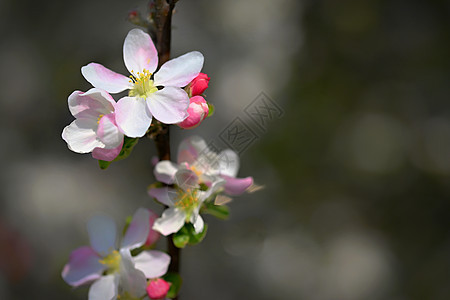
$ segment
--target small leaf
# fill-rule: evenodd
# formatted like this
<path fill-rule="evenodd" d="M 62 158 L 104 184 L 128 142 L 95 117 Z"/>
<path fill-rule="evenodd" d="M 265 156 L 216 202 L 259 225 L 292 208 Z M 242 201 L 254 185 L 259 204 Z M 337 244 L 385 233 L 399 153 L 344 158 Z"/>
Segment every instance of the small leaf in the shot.
<path fill-rule="evenodd" d="M 215 112 L 215 108 L 214 105 L 208 102 L 207 104 L 208 106 L 209 112 L 207 117 L 211 117 L 214 113 Z"/>
<path fill-rule="evenodd" d="M 202 213 L 206 213 L 214 216 L 220 219 L 225 220 L 229 218 L 229 207 L 225 205 L 215 205 L 214 203 L 210 202 L 205 202 L 204 205 L 201 210 Z"/>
<path fill-rule="evenodd" d="M 107 161 L 99 160 L 99 164 L 100 168 L 104 170 L 104 169 L 108 168 L 111 163 L 113 162 L 122 160 L 128 157 L 131 153 L 134 147 L 140 139 L 136 138 L 130 138 L 125 136 L 123 145 L 121 151 L 117 157 L 112 161 Z"/>
<path fill-rule="evenodd" d="M 186 228 L 186 225 L 179 230 L 179 231 L 173 235 L 172 239 L 174 244 L 177 248 L 184 248 L 188 243 L 190 239 L 190 237 L 189 233 Z"/>
<path fill-rule="evenodd" d="M 166 298 L 171 299 L 176 297 L 177 296 L 182 284 L 182 280 L 181 276 L 177 273 L 172 272 L 168 272 L 167 274 L 163 276 L 163 279 L 166 281 L 171 283 L 170 288 L 166 296 Z"/>

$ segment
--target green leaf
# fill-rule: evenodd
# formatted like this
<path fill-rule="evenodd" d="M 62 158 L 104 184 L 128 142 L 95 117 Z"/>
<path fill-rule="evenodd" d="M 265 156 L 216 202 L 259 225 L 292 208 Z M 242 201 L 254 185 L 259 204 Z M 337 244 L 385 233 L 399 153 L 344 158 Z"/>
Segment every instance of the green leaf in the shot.
<path fill-rule="evenodd" d="M 203 240 L 206 235 L 207 229 L 207 224 L 204 225 L 204 227 L 203 231 L 197 234 L 192 224 L 188 223 L 183 226 L 178 232 L 173 235 L 173 242 L 176 247 L 180 248 L 184 248 L 187 244 L 191 245 L 195 245 L 199 243 Z"/>
<path fill-rule="evenodd" d="M 209 214 L 214 216 L 220 219 L 225 220 L 229 218 L 229 207 L 225 205 L 216 205 L 212 202 L 205 202 L 203 207 L 202 208 L 201 212 Z"/>
<path fill-rule="evenodd" d="M 207 104 L 208 106 L 209 112 L 207 117 L 211 117 L 214 113 L 215 112 L 215 108 L 214 105 L 208 102 Z"/>
<path fill-rule="evenodd" d="M 104 169 L 108 168 L 111 163 L 113 162 L 122 160 L 128 157 L 131 153 L 134 147 L 140 139 L 136 138 L 130 138 L 125 136 L 124 138 L 124 142 L 120 153 L 119 154 L 112 162 L 108 161 L 99 160 L 99 164 L 100 168 L 104 170 Z"/>
<path fill-rule="evenodd" d="M 167 274 L 163 276 L 163 279 L 166 281 L 171 283 L 170 288 L 166 296 L 166 298 L 167 298 L 171 299 L 176 297 L 177 296 L 182 284 L 182 280 L 181 276 L 177 273 L 173 272 L 168 272 Z"/>
<path fill-rule="evenodd" d="M 190 236 L 188 230 L 186 229 L 186 225 L 179 230 L 179 231 L 173 235 L 172 239 L 175 246 L 179 248 L 184 248 L 188 243 L 190 239 Z"/>
<path fill-rule="evenodd" d="M 199 243 L 205 238 L 208 226 L 207 225 L 206 223 L 204 226 L 203 231 L 197 234 L 195 232 L 194 228 L 191 224 L 187 224 L 190 225 L 191 230 L 190 234 L 189 245 L 194 245 Z"/>

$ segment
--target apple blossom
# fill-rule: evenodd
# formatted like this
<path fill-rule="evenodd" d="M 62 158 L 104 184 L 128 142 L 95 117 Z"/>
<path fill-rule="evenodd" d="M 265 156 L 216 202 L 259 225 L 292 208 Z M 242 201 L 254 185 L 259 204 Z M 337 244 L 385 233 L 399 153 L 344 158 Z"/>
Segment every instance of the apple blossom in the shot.
<path fill-rule="evenodd" d="M 117 126 L 115 119 L 115 108 L 117 104 L 111 96 L 107 92 L 97 88 L 93 88 L 86 92 L 74 91 L 68 98 L 68 103 L 70 112 L 76 119 L 69 125 L 65 127 L 62 133 L 62 137 L 67 143 L 70 150 L 79 153 L 87 153 L 92 152 L 92 156 L 97 159 L 111 161 L 118 156 L 122 148 L 124 136 Z"/>
<path fill-rule="evenodd" d="M 170 256 L 160 251 L 144 251 L 132 258 L 130 251 L 143 245 L 147 238 L 150 229 L 149 222 L 149 210 L 140 207 L 135 213 L 118 249 L 116 248 L 117 236 L 117 231 L 114 221 L 109 217 L 100 215 L 93 218 L 88 222 L 88 231 L 90 238 L 91 246 L 83 246 L 73 251 L 62 272 L 63 279 L 70 285 L 75 287 L 93 282 L 89 290 L 89 300 L 122 299 L 133 299 L 142 298 L 146 293 L 147 278 L 158 278 L 166 273 L 170 262 Z"/>
<path fill-rule="evenodd" d="M 170 284 L 166 281 L 164 279 L 158 278 L 156 279 L 150 280 L 147 287 L 147 293 L 150 299 L 156 299 L 154 300 L 162 299 L 166 296 L 170 288 Z"/>
<path fill-rule="evenodd" d="M 169 207 L 163 213 L 161 217 L 156 220 L 152 228 L 166 236 L 179 230 L 183 227 L 185 223 L 191 223 L 196 233 L 202 232 L 204 227 L 204 223 L 202 218 L 199 213 L 201 207 L 204 201 L 216 192 L 224 182 L 223 180 L 215 181 L 210 188 L 205 191 L 200 190 L 198 183 L 198 177 L 192 170 L 184 169 L 176 172 L 174 181 L 177 185 L 176 188 L 163 187 L 161 188 L 149 188 L 149 195 L 155 198 L 161 203 Z"/>
<path fill-rule="evenodd" d="M 239 195 L 245 192 L 253 183 L 253 177 L 240 178 L 236 178 L 239 167 L 239 158 L 235 151 L 228 149 L 224 150 L 218 154 L 211 150 L 203 139 L 197 136 L 192 136 L 182 141 L 179 147 L 177 160 L 178 164 L 166 160 L 160 162 L 155 166 L 154 173 L 157 180 L 170 185 L 175 182 L 175 176 L 178 171 L 184 169 L 192 170 L 197 176 L 199 183 L 204 183 L 209 185 L 218 180 L 224 180 L 225 182 L 223 186 L 224 192 L 230 195 Z"/>
<path fill-rule="evenodd" d="M 190 98 L 190 103 L 187 111 L 189 115 L 186 119 L 176 125 L 184 129 L 192 129 L 196 127 L 207 117 L 209 112 L 209 108 L 207 103 L 203 97 L 199 96 L 194 96 Z"/>
<path fill-rule="evenodd" d="M 188 116 L 187 111 L 189 104 L 189 96 L 182 88 L 189 84 L 199 73 L 202 69 L 204 58 L 200 52 L 193 51 L 168 61 L 153 75 L 158 65 L 158 53 L 149 35 L 140 29 L 132 29 L 124 40 L 123 55 L 125 66 L 131 74 L 130 78 L 112 71 L 97 63 L 91 63 L 83 67 L 81 71 L 86 80 L 96 87 L 101 88 L 111 93 L 118 93 L 129 89 L 129 94 L 118 101 L 116 108 L 116 121 L 119 128 L 129 137 L 142 137 L 150 126 L 153 116 L 162 123 L 173 124 L 181 122 Z"/>
<path fill-rule="evenodd" d="M 208 86 L 210 79 L 207 74 L 203 73 L 199 73 L 197 77 L 194 78 L 188 86 L 189 91 L 191 96 L 195 96 L 200 95 L 208 88 Z"/>

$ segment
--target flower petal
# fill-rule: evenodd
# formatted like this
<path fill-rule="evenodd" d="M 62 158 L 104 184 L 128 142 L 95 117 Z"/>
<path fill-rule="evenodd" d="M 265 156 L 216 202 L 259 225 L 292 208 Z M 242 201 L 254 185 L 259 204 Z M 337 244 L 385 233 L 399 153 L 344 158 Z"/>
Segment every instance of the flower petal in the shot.
<path fill-rule="evenodd" d="M 197 232 L 197 234 L 203 231 L 204 227 L 204 222 L 202 218 L 199 214 L 192 214 L 191 217 L 190 222 L 193 224 L 194 228 L 196 234 Z"/>
<path fill-rule="evenodd" d="M 190 165 L 192 165 L 196 162 L 198 157 L 200 153 L 205 152 L 210 152 L 207 144 L 201 137 L 197 136 L 192 136 L 183 140 L 180 144 L 178 150 L 177 160 L 179 164 L 186 162 Z"/>
<path fill-rule="evenodd" d="M 117 102 L 116 109 L 116 123 L 123 133 L 129 137 L 140 137 L 144 136 L 151 123 L 152 117 L 147 108 L 145 99 L 133 97 L 124 97 Z"/>
<path fill-rule="evenodd" d="M 230 149 L 226 149 L 226 150 L 221 151 L 218 156 L 219 170 L 218 170 L 221 175 L 231 176 L 232 177 L 236 177 L 236 176 L 238 172 L 240 163 L 239 162 L 239 157 L 236 152 Z"/>
<path fill-rule="evenodd" d="M 97 63 L 89 63 L 89 64 L 81 68 L 81 72 L 85 79 L 95 87 L 102 89 L 110 93 L 118 93 L 133 87 L 132 83 L 130 82 L 130 78 L 110 70 L 107 68 Z"/>
<path fill-rule="evenodd" d="M 157 163 L 154 169 L 154 174 L 157 180 L 164 183 L 169 184 L 173 184 L 174 182 L 174 177 L 178 169 L 178 166 L 170 161 L 166 160 Z"/>
<path fill-rule="evenodd" d="M 110 251 L 116 248 L 116 225 L 113 219 L 106 215 L 96 215 L 89 220 L 87 224 L 87 228 L 90 240 L 91 245 L 94 250 L 102 256 L 106 256 Z"/>
<path fill-rule="evenodd" d="M 118 290 L 119 276 L 115 275 L 107 275 L 102 277 L 93 283 L 89 290 L 88 299 L 91 300 L 112 300 L 117 298 L 118 294 Z"/>
<path fill-rule="evenodd" d="M 100 114 L 106 115 L 114 111 L 114 107 L 116 103 L 112 97 L 105 91 L 97 88 L 93 88 L 88 91 L 84 93 L 80 91 L 74 91 L 68 98 L 68 103 L 69 109 L 72 115 L 76 118 L 89 118 L 97 120 Z"/>
<path fill-rule="evenodd" d="M 123 143 L 123 139 L 120 145 L 115 148 L 111 149 L 99 148 L 95 148 L 92 152 L 92 157 L 99 160 L 109 161 L 113 161 L 120 153 L 122 149 Z"/>
<path fill-rule="evenodd" d="M 84 246 L 74 250 L 71 254 L 68 263 L 64 267 L 62 274 L 62 278 L 70 285 L 76 287 L 94 280 L 100 278 L 105 266 L 99 262 L 100 258 L 98 254 L 89 246 Z"/>
<path fill-rule="evenodd" d="M 173 206 L 174 204 L 170 198 L 169 195 L 169 191 L 168 187 L 163 187 L 161 188 L 151 188 L 148 190 L 148 194 L 152 197 L 156 198 L 159 202 L 165 205 L 169 206 Z"/>
<path fill-rule="evenodd" d="M 121 248 L 126 249 L 133 249 L 137 248 L 141 246 L 146 242 L 150 229 L 150 222 L 149 224 L 150 215 L 149 210 L 144 208 L 139 208 L 135 213 L 122 241 L 122 245 Z"/>
<path fill-rule="evenodd" d="M 170 60 L 163 64 L 157 73 L 154 74 L 154 84 L 157 86 L 168 86 L 183 87 L 189 84 L 200 72 L 203 66 L 204 61 L 204 57 L 200 52 L 196 51 L 192 51 L 176 58 Z"/>
<path fill-rule="evenodd" d="M 224 175 L 220 176 L 226 180 L 224 187 L 225 194 L 226 193 L 230 195 L 240 195 L 246 191 L 253 183 L 253 179 L 252 177 L 240 178 L 236 178 Z"/>
<path fill-rule="evenodd" d="M 152 94 L 147 98 L 147 104 L 150 112 L 155 118 L 163 123 L 168 124 L 173 124 L 178 123 L 182 121 L 188 117 L 187 111 L 189 104 L 189 98 L 187 94 L 183 89 L 175 87 L 166 87 Z"/>
<path fill-rule="evenodd" d="M 103 148 L 104 144 L 97 139 L 96 131 L 97 125 L 95 120 L 83 118 L 81 119 L 77 119 L 69 125 L 65 127 L 62 133 L 62 137 L 66 142 L 68 144 L 68 148 L 73 151 L 79 153 L 87 153 L 91 152 L 94 148 L 99 147 Z"/>
<path fill-rule="evenodd" d="M 185 222 L 186 214 L 181 210 L 177 208 L 168 208 L 163 212 L 162 216 L 155 221 L 153 228 L 155 230 L 166 236 L 172 233 L 176 232 L 182 228 Z"/>
<path fill-rule="evenodd" d="M 117 147 L 123 143 L 124 135 L 119 129 L 116 124 L 115 118 L 115 114 L 111 113 L 100 118 L 98 125 L 97 132 L 97 136 L 101 142 L 105 144 L 105 149 L 112 149 Z"/>
<path fill-rule="evenodd" d="M 179 169 L 175 175 L 175 183 L 182 189 L 186 191 L 186 190 L 191 189 L 198 187 L 198 177 L 192 170 L 188 169 Z"/>
<path fill-rule="evenodd" d="M 121 249 L 120 252 L 121 257 L 120 266 L 120 286 L 123 291 L 128 293 L 131 297 L 140 298 L 146 293 L 146 285 L 147 281 L 143 272 L 135 268 L 133 260 L 130 251 L 126 249 Z"/>
<path fill-rule="evenodd" d="M 135 257 L 134 256 L 135 267 L 140 270 L 145 274 L 146 278 L 155 278 L 163 276 L 167 272 L 171 259 L 169 255 L 163 252 L 155 250 L 151 250 L 149 251 L 144 251 Z"/>
<path fill-rule="evenodd" d="M 133 74 L 137 74 L 137 72 L 141 72 L 145 69 L 152 73 L 156 70 L 158 63 L 158 54 L 156 49 L 149 35 L 142 30 L 137 28 L 129 31 L 124 43 L 123 50 L 124 62 L 129 72 Z"/>

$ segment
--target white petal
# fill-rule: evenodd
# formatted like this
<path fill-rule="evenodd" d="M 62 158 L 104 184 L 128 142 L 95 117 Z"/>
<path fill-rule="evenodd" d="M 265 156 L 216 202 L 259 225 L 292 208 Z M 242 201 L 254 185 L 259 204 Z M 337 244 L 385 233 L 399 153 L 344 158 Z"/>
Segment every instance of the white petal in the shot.
<path fill-rule="evenodd" d="M 128 249 L 132 249 L 137 248 L 141 246 L 146 242 L 148 235 L 150 231 L 150 214 L 148 209 L 143 208 L 139 208 L 135 213 L 131 222 L 127 230 L 123 239 L 121 248 Z"/>
<path fill-rule="evenodd" d="M 163 252 L 154 250 L 144 251 L 135 257 L 134 256 L 135 267 L 140 270 L 145 274 L 146 278 L 155 278 L 163 276 L 167 272 L 171 259 L 169 255 Z"/>
<path fill-rule="evenodd" d="M 87 222 L 87 228 L 90 240 L 91 245 L 94 250 L 102 256 L 106 256 L 110 251 L 116 248 L 116 238 L 117 234 L 116 229 L 116 225 L 113 219 L 106 215 L 96 215 Z"/>
<path fill-rule="evenodd" d="M 175 173 L 176 173 L 178 169 L 178 165 L 175 164 L 170 161 L 165 160 L 157 163 L 154 169 L 154 174 L 157 180 L 164 183 L 169 184 L 173 184 L 174 180 Z"/>
<path fill-rule="evenodd" d="M 115 120 L 115 114 L 111 113 L 102 117 L 99 121 L 97 132 L 97 136 L 101 142 L 105 144 L 105 149 L 113 149 L 117 147 L 123 143 L 124 136 L 117 126 Z"/>
<path fill-rule="evenodd" d="M 181 210 L 177 208 L 168 208 L 163 212 L 162 216 L 155 221 L 153 228 L 155 230 L 166 236 L 172 233 L 176 232 L 182 228 L 185 222 L 186 214 Z"/>
<path fill-rule="evenodd" d="M 144 136 L 151 123 L 152 117 L 147 108 L 145 99 L 133 97 L 125 97 L 120 99 L 116 105 L 116 122 L 118 126 L 125 135 L 129 137 L 140 137 Z"/>
<path fill-rule="evenodd" d="M 84 93 L 80 91 L 74 91 L 68 98 L 68 103 L 69 109 L 73 116 L 77 118 L 89 118 L 97 120 L 100 114 L 106 115 L 114 111 L 114 107 L 116 103 L 112 97 L 112 96 L 103 90 L 95 88 L 93 88 L 88 91 Z"/>
<path fill-rule="evenodd" d="M 147 281 L 143 272 L 135 268 L 133 260 L 129 251 L 130 250 L 122 249 L 120 251 L 121 258 L 120 265 L 120 286 L 122 290 L 130 294 L 130 296 L 139 298 L 143 296 L 146 292 L 146 285 Z"/>
<path fill-rule="evenodd" d="M 112 300 L 117 298 L 118 292 L 118 285 L 119 277 L 115 275 L 107 275 L 103 276 L 92 284 L 89 290 L 88 300 Z"/>
<path fill-rule="evenodd" d="M 147 99 L 147 104 L 149 109 L 151 113 L 155 118 L 163 123 L 168 124 L 173 124 L 178 123 L 182 121 L 188 117 L 187 110 L 189 106 L 189 98 L 187 94 L 183 89 L 175 87 L 166 87 L 150 95 Z"/>
<path fill-rule="evenodd" d="M 148 190 L 148 194 L 152 197 L 156 198 L 159 202 L 165 205 L 169 206 L 173 206 L 174 204 L 170 197 L 169 196 L 169 192 L 172 193 L 176 192 L 173 190 L 175 189 L 170 189 L 167 187 L 164 187 L 160 188 L 151 188 Z"/>
<path fill-rule="evenodd" d="M 102 89 L 110 93 L 118 93 L 133 87 L 132 83 L 130 82 L 130 78 L 120 74 L 112 71 L 99 64 L 95 63 L 89 63 L 89 64 L 81 68 L 81 72 L 85 79 L 95 87 Z"/>
<path fill-rule="evenodd" d="M 87 153 L 91 152 L 94 148 L 98 147 L 102 148 L 105 146 L 102 142 L 97 139 L 96 131 L 97 127 L 96 121 L 91 119 L 78 119 L 74 121 L 69 125 L 65 127 L 62 133 L 62 137 L 68 145 L 69 149 L 75 152 L 80 153 Z"/>
<path fill-rule="evenodd" d="M 203 152 L 208 151 L 209 149 L 205 141 L 201 137 L 197 136 L 192 136 L 183 140 L 180 144 L 178 150 L 177 160 L 179 164 L 186 162 L 190 165 L 193 165 L 196 161 L 199 154 Z"/>
<path fill-rule="evenodd" d="M 180 169 L 175 175 L 175 183 L 182 189 L 186 191 L 189 189 L 193 189 L 198 187 L 198 177 L 192 170 L 188 169 Z"/>
<path fill-rule="evenodd" d="M 226 149 L 226 150 L 221 151 L 218 156 L 219 166 L 219 171 L 220 175 L 224 175 L 232 177 L 236 177 L 237 174 L 239 169 L 239 157 L 236 152 L 230 149 Z"/>
<path fill-rule="evenodd" d="M 154 76 L 154 82 L 156 86 L 170 86 L 183 87 L 187 85 L 198 75 L 201 70 L 203 66 L 204 58 L 200 52 L 196 51 L 192 51 L 181 56 L 173 59 L 169 61 L 162 65 L 158 72 Z"/>
<path fill-rule="evenodd" d="M 194 229 L 197 234 L 203 231 L 204 227 L 204 222 L 202 218 L 199 214 L 192 214 L 191 216 L 191 220 L 190 220 L 194 227 Z"/>
<path fill-rule="evenodd" d="M 125 40 L 123 49 L 124 61 L 125 65 L 130 73 L 137 74 L 137 72 L 141 72 L 145 69 L 152 73 L 156 70 L 158 63 L 158 56 L 157 51 L 149 35 L 140 29 L 132 29 L 128 34 Z"/>

